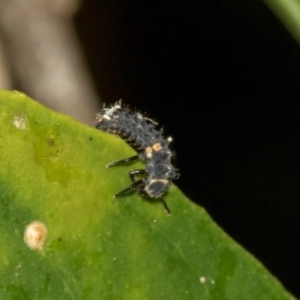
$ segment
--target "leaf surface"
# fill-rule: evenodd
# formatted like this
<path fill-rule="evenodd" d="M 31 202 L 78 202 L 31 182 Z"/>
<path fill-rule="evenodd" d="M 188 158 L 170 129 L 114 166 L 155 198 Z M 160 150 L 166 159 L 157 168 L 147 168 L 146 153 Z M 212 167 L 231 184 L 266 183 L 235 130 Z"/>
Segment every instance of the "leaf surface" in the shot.
<path fill-rule="evenodd" d="M 130 184 L 128 172 L 133 169 L 143 168 L 143 162 L 109 168 L 104 167 L 109 162 L 134 155 L 134 151 L 119 138 L 79 123 L 69 117 L 52 111 L 18 92 L 0 91 L 0 155 L 1 159 L 0 174 L 0 299 L 7 299 L 163 299 L 294 299 L 270 273 L 255 259 L 221 230 L 203 209 L 190 201 L 173 185 L 166 198 L 173 215 L 168 216 L 160 203 L 141 198 L 138 194 L 134 193 L 118 198 L 113 198 L 114 194 Z M 43 222 L 48 230 L 48 235 L 42 250 L 30 250 L 23 241 L 25 227 L 33 221 Z"/>

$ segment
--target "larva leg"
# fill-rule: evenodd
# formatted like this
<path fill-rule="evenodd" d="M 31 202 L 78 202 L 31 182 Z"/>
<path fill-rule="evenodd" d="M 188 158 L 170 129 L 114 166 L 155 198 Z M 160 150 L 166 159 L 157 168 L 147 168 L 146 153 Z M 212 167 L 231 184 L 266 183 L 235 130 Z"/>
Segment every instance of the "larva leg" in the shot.
<path fill-rule="evenodd" d="M 129 172 L 129 175 L 132 181 L 135 182 L 136 180 L 135 176 L 138 175 L 143 175 L 147 173 L 145 169 L 140 169 L 136 170 L 133 170 Z"/>
<path fill-rule="evenodd" d="M 160 200 L 161 200 L 165 210 L 170 216 L 171 214 L 171 212 L 165 200 L 163 199 L 165 198 L 160 198 Z"/>
<path fill-rule="evenodd" d="M 114 195 L 114 197 L 117 197 L 126 193 L 130 191 L 135 190 L 139 191 L 144 189 L 144 185 L 145 185 L 143 180 L 141 179 L 139 180 L 134 182 L 133 184 L 117 193 L 117 194 Z"/>
<path fill-rule="evenodd" d="M 110 167 L 120 164 L 122 164 L 134 161 L 135 160 L 139 159 L 139 157 L 140 156 L 137 155 L 124 159 L 111 162 L 105 166 L 108 167 L 106 168 Z"/>

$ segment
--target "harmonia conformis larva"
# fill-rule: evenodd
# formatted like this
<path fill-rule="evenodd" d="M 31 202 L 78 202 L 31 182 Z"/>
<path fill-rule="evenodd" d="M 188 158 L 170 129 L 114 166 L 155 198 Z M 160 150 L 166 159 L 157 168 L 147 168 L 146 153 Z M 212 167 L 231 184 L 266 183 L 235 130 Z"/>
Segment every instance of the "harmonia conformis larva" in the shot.
<path fill-rule="evenodd" d="M 132 111 L 126 107 L 123 107 L 120 100 L 110 107 L 101 109 L 96 118 L 96 128 L 112 134 L 118 135 L 128 143 L 133 148 L 138 152 L 138 155 L 124 159 L 111 162 L 106 166 L 109 167 L 139 159 L 146 163 L 146 169 L 132 170 L 129 174 L 133 184 L 116 194 L 115 197 L 123 194 L 129 191 L 134 190 L 151 198 L 156 198 L 161 200 L 166 211 L 171 213 L 163 197 L 173 179 L 179 178 L 179 174 L 172 164 L 172 160 L 173 154 L 169 147 L 169 143 L 173 140 L 170 138 L 164 138 L 162 130 L 156 130 L 157 123 L 151 119 L 144 116 L 140 113 L 136 111 Z M 138 179 L 135 175 L 145 175 L 145 177 Z"/>

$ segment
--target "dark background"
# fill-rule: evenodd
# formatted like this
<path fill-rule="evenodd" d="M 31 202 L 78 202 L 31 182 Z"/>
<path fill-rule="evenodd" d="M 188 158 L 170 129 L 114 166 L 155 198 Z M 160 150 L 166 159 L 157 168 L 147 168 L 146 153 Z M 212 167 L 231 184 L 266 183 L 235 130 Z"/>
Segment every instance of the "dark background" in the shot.
<path fill-rule="evenodd" d="M 299 243 L 300 209 L 300 48 L 270 10 L 260 1 L 251 0 L 237 1 L 107 1 L 92 0 L 83 2 L 83 8 L 76 18 L 76 27 L 103 102 L 112 103 L 122 98 L 124 102 L 158 120 L 172 134 L 177 155 L 176 165 L 180 168 L 181 177 L 176 183 L 187 196 L 204 207 L 219 225 L 262 262 L 291 292 L 300 298 L 300 247 Z"/>

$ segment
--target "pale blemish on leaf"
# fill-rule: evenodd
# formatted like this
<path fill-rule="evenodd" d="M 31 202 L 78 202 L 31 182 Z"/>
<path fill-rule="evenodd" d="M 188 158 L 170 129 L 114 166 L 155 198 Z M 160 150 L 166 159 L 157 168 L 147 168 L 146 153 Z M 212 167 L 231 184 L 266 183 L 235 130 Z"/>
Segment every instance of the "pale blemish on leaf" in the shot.
<path fill-rule="evenodd" d="M 206 279 L 203 275 L 202 278 L 201 276 L 199 280 L 200 282 L 201 283 L 205 283 L 206 281 Z"/>
<path fill-rule="evenodd" d="M 26 226 L 24 233 L 24 241 L 28 248 L 32 250 L 42 250 L 44 246 L 45 241 L 47 237 L 47 232 L 48 232 L 47 228 L 45 224 L 39 221 L 34 221 L 32 222 Z"/>
<path fill-rule="evenodd" d="M 26 129 L 27 125 L 27 120 L 24 114 L 20 113 L 22 114 L 15 115 L 13 119 L 13 124 L 17 129 L 21 129 L 22 130 Z"/>

